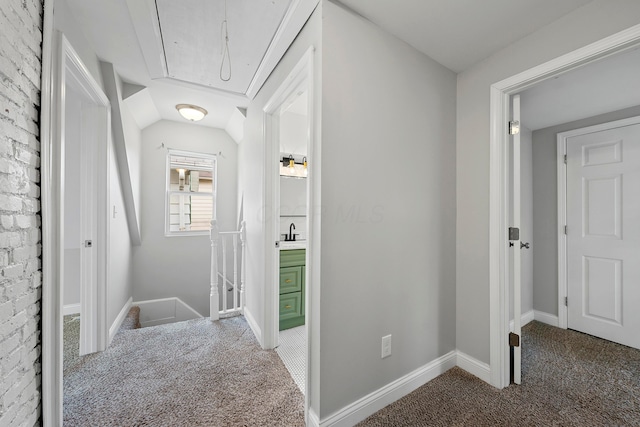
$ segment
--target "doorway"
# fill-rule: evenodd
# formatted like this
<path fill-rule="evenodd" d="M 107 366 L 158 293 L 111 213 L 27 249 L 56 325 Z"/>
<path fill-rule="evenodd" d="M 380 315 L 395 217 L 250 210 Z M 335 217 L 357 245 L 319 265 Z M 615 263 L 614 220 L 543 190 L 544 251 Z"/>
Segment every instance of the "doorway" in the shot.
<path fill-rule="evenodd" d="M 298 364 L 298 384 L 305 397 L 305 412 L 309 405 L 309 383 L 310 333 L 313 321 L 313 306 L 311 295 L 315 285 L 312 262 L 318 241 L 314 237 L 314 209 L 310 201 L 314 199 L 315 160 L 313 156 L 315 143 L 314 110 L 313 48 L 309 48 L 264 108 L 266 153 L 265 158 L 265 175 L 266 201 L 272 208 L 265 227 L 266 240 L 265 259 L 266 275 L 264 307 L 265 325 L 263 347 L 268 348 L 277 348 L 284 359 L 289 358 L 292 364 Z"/>
<path fill-rule="evenodd" d="M 510 352 L 509 337 L 510 324 L 509 308 L 513 301 L 513 293 L 509 289 L 509 281 L 512 271 L 509 260 L 509 210 L 511 202 L 509 194 L 509 166 L 508 129 L 510 97 L 542 82 L 610 55 L 634 48 L 640 41 L 640 25 L 602 40 L 492 85 L 491 90 L 491 135 L 490 158 L 491 165 L 490 188 L 490 350 L 491 383 L 499 389 L 509 385 L 509 356 Z M 519 236 L 512 239 L 514 246 L 519 247 L 522 242 Z"/>
<path fill-rule="evenodd" d="M 46 425 L 61 425 L 64 345 L 63 318 L 65 312 L 78 316 L 77 355 L 105 350 L 109 331 L 106 320 L 106 289 L 107 285 L 109 220 L 108 216 L 109 194 L 108 166 L 110 134 L 110 104 L 97 82 L 91 76 L 75 51 L 62 33 L 56 33 L 49 70 L 44 71 L 42 143 L 43 277 L 43 417 Z"/>
<path fill-rule="evenodd" d="M 308 154 L 307 150 L 309 130 L 308 97 L 306 88 L 295 92 L 286 100 L 279 113 L 279 145 L 281 162 L 279 169 L 278 192 L 280 201 L 278 206 L 279 230 L 279 245 L 280 253 L 277 259 L 279 275 L 279 303 L 278 307 L 279 325 L 278 343 L 276 350 L 301 392 L 305 394 L 306 348 L 307 336 L 305 327 L 306 319 L 306 255 L 308 231 Z"/>

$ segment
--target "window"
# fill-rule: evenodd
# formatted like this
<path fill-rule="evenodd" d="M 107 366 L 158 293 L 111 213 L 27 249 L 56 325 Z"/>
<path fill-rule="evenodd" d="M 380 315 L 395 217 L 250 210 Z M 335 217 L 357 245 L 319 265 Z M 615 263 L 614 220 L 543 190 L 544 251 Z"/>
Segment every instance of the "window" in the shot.
<path fill-rule="evenodd" d="M 209 233 L 211 220 L 215 217 L 215 199 L 217 183 L 216 176 L 216 159 L 215 155 L 186 152 L 170 150 L 167 157 L 167 189 L 165 223 L 165 235 L 205 235 Z"/>

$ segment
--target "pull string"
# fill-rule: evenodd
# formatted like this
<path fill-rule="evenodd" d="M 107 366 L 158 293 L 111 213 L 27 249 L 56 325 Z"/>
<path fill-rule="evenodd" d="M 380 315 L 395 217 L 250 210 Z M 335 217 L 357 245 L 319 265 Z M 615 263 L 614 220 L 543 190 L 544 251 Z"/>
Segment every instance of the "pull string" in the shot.
<path fill-rule="evenodd" d="M 224 0 L 224 19 L 221 25 L 221 40 L 223 44 L 222 47 L 222 60 L 220 68 L 220 79 L 226 82 L 231 79 L 231 64 L 229 48 L 228 24 L 227 21 L 227 0 Z M 225 60 L 228 65 L 227 69 L 228 73 L 225 73 Z"/>

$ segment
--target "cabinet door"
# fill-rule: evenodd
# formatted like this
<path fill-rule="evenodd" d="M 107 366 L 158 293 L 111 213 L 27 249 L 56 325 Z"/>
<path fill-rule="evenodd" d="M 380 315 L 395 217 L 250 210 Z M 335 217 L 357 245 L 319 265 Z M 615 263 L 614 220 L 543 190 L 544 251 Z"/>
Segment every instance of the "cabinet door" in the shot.
<path fill-rule="evenodd" d="M 286 267 L 280 268 L 280 289 L 279 293 L 284 294 L 294 292 L 298 292 L 302 290 L 302 286 L 303 278 L 302 271 L 303 267 L 298 266 L 296 267 Z"/>
<path fill-rule="evenodd" d="M 280 296 L 280 308 L 279 306 L 280 320 L 281 322 L 285 320 L 295 318 L 301 316 L 302 304 L 302 292 L 292 292 L 294 293 L 285 294 Z"/>

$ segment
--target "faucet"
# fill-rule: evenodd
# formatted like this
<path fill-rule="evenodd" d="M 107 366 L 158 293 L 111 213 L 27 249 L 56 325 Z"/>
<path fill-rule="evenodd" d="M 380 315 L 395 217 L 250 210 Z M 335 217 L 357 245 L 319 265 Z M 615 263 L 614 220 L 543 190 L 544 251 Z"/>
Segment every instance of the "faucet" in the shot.
<path fill-rule="evenodd" d="M 288 240 L 291 241 L 295 241 L 295 234 L 292 234 L 292 229 L 295 230 L 295 228 L 296 228 L 294 223 L 291 223 L 290 226 Z"/>

